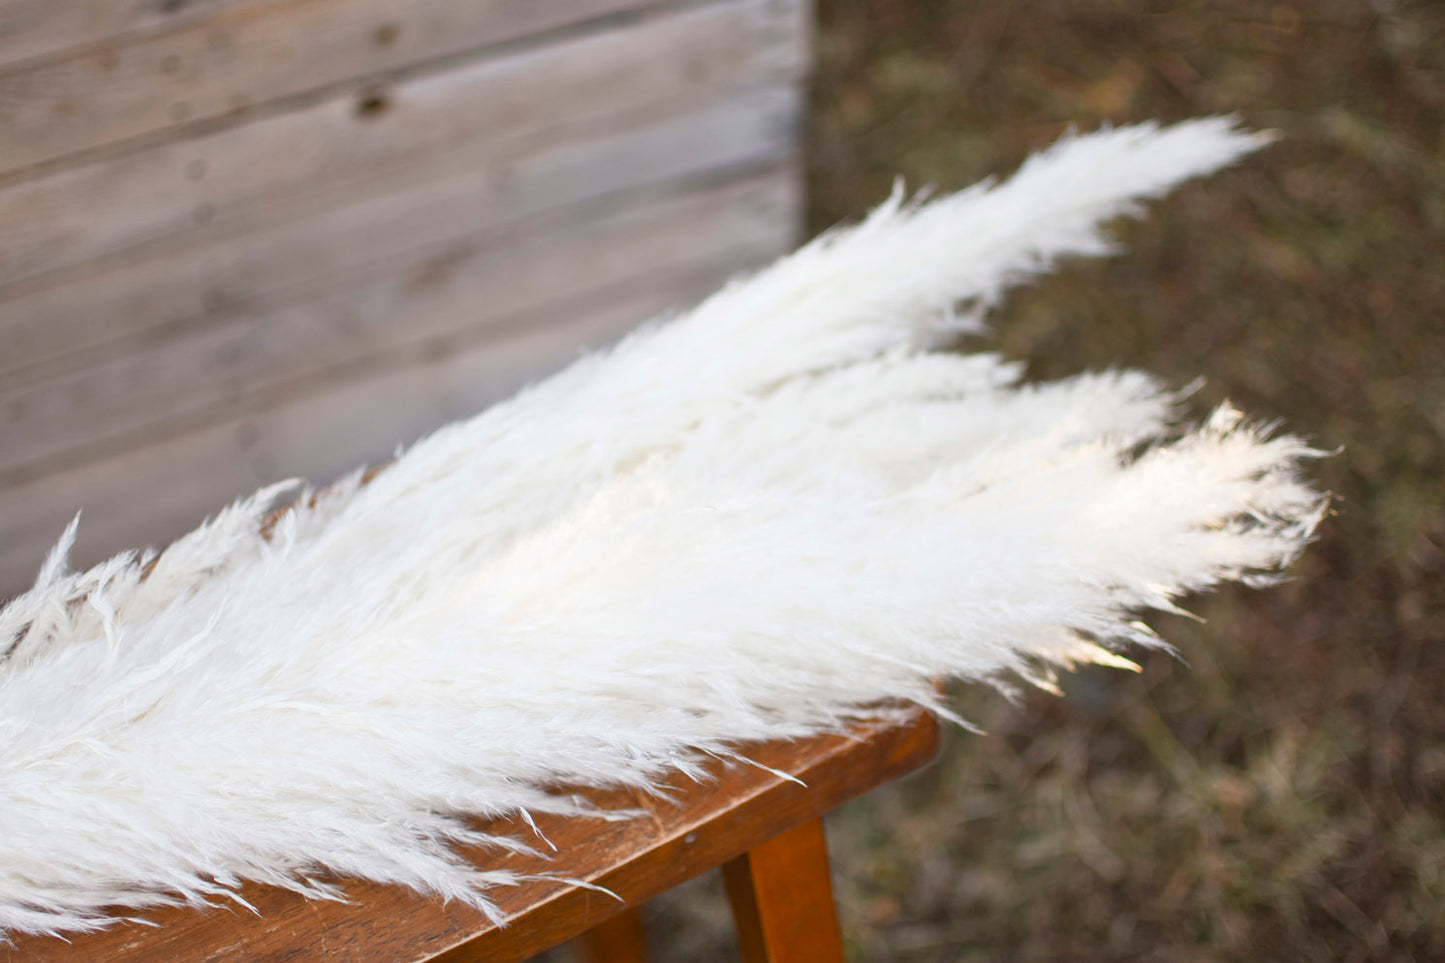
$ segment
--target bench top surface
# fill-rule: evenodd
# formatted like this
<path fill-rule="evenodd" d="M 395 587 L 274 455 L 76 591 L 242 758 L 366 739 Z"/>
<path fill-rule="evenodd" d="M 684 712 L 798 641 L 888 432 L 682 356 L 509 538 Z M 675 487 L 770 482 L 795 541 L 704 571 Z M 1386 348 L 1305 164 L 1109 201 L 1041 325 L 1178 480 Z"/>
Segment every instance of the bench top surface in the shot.
<path fill-rule="evenodd" d="M 938 724 L 926 712 L 914 711 L 895 723 L 859 725 L 848 735 L 763 744 L 745 750 L 755 764 L 711 764 L 715 780 L 696 783 L 680 775 L 671 779 L 667 796 L 655 797 L 628 790 L 585 793 L 603 807 L 642 809 L 643 816 L 622 821 L 537 815 L 538 829 L 558 850 L 552 857 L 486 851 L 471 854 L 479 866 L 587 880 L 620 897 L 554 880 L 534 880 L 490 892 L 508 923 L 500 928 L 475 908 L 423 896 L 404 888 L 356 880 L 345 883 L 350 902 L 316 901 L 274 888 L 248 884 L 240 893 L 259 913 L 229 904 L 211 909 L 163 908 L 140 914 L 156 926 L 125 922 L 97 933 L 72 936 L 68 942 L 50 937 L 17 936 L 12 947 L 0 948 L 0 960 L 223 961 L 375 960 L 396 963 L 523 959 L 577 935 L 618 912 L 727 861 L 786 830 L 927 762 L 938 750 Z M 518 818 L 495 820 L 485 827 L 534 843 L 537 837 Z M 803 784 L 784 779 L 764 767 L 795 775 Z"/>

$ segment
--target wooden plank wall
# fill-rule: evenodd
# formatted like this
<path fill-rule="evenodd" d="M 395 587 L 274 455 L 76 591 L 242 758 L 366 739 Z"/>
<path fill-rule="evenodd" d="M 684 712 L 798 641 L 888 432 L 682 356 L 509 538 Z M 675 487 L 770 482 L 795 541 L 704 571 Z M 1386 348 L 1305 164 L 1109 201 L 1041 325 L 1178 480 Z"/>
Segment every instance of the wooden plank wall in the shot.
<path fill-rule="evenodd" d="M 794 244 L 800 222 L 798 131 L 811 10 L 798 0 L 0 0 L 0 597 L 23 587 L 71 514 L 84 507 L 76 564 L 179 534 L 229 499 L 273 479 L 301 475 L 322 483 L 446 421 L 478 409 L 655 313 L 694 300 L 734 273 L 768 261 Z"/>

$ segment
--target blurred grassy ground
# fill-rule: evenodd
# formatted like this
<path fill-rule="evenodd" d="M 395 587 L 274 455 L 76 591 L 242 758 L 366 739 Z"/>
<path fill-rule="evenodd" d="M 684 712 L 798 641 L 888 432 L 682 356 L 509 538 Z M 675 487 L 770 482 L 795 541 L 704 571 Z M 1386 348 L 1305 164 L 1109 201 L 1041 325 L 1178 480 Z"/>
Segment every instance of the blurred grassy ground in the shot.
<path fill-rule="evenodd" d="M 1141 676 L 1093 670 L 1072 678 L 1065 700 L 1038 693 L 1013 706 L 992 692 L 960 691 L 959 705 L 988 735 L 954 734 L 940 764 L 837 813 L 830 823 L 840 903 L 852 960 L 1445 960 L 1445 366 L 1445 3 L 1343 0 L 1277 4 L 1230 0 L 1165 5 L 1126 0 L 990 3 L 821 0 L 808 162 L 813 229 L 855 217 L 886 194 L 894 176 L 948 190 L 1009 169 L 1067 128 L 1235 111 L 1251 126 L 1279 129 L 1283 141 L 1235 170 L 1172 196 L 1140 224 L 1121 227 L 1128 253 L 1108 262 L 1078 264 L 1012 299 L 996 317 L 1000 345 L 1045 379 L 1109 365 L 1141 366 L 1179 385 L 1206 374 L 1197 411 L 1226 398 L 1343 453 L 1318 467 L 1318 483 L 1340 494 L 1339 510 L 1285 587 L 1198 600 L 1207 626 L 1171 619 L 1155 624 L 1185 657 L 1147 656 Z M 702 881 L 660 905 L 664 959 L 728 959 L 726 910 L 715 882 Z"/>

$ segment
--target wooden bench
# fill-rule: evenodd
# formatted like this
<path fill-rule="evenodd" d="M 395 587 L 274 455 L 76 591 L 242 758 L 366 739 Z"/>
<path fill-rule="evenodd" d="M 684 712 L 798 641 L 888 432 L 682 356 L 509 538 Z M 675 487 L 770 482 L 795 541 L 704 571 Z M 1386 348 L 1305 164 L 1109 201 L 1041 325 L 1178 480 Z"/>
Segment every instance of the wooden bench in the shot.
<path fill-rule="evenodd" d="M 156 927 L 127 923 L 67 941 L 27 936 L 0 952 L 0 959 L 36 961 L 226 961 L 375 961 L 379 963 L 518 961 L 579 936 L 582 956 L 607 963 L 631 963 L 645 958 L 639 905 L 661 892 L 709 870 L 722 866 L 746 963 L 827 963 L 844 959 L 833 901 L 821 815 L 843 802 L 921 766 L 938 751 L 938 726 L 932 716 L 917 710 L 896 724 L 859 726 L 848 735 L 753 746 L 747 753 L 757 764 L 797 776 L 800 784 L 758 767 L 737 763 L 714 766 L 715 782 L 672 779 L 670 799 L 629 792 L 589 793 L 598 803 L 614 808 L 642 808 L 647 815 L 626 821 L 538 817 L 538 828 L 559 850 L 553 858 L 478 853 L 475 858 L 484 865 L 585 880 L 616 895 L 557 881 L 532 881 L 494 893 L 508 924 L 499 928 L 474 908 L 432 900 L 405 889 L 364 882 L 349 882 L 350 903 L 311 901 L 284 890 L 250 885 L 241 892 L 260 915 L 236 907 L 163 909 L 144 914 Z M 526 838 L 532 831 L 518 820 L 501 820 L 494 828 Z"/>

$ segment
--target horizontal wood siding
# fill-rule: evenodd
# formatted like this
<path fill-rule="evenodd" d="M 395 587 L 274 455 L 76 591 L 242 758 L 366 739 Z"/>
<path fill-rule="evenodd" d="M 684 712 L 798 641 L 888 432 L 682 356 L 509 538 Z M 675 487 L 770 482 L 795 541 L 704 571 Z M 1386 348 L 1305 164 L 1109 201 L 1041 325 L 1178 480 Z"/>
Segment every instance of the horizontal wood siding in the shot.
<path fill-rule="evenodd" d="M 577 271 L 611 275 L 610 281 L 584 289 L 561 283 L 550 293 L 547 278 L 520 278 L 515 302 L 477 327 L 354 368 L 321 389 L 276 399 L 246 416 L 204 426 L 0 490 L 0 585 L 22 586 L 76 509 L 85 505 L 76 556 L 93 560 L 137 543 L 137 532 L 152 544 L 179 535 L 229 499 L 280 478 L 298 476 L 327 481 L 360 464 L 383 460 L 398 446 L 447 421 L 475 412 L 576 357 L 583 347 L 607 343 L 661 311 L 685 307 L 737 273 L 776 257 L 793 243 L 800 199 L 796 172 L 782 166 L 699 192 L 684 189 L 674 198 L 659 198 L 649 211 L 603 231 L 588 257 L 572 263 Z M 459 263 L 449 277 L 423 286 L 413 295 L 442 316 L 482 303 L 475 287 L 493 290 Z"/>
<path fill-rule="evenodd" d="M 548 275 L 576 264 L 592 244 L 608 244 L 593 231 L 568 236 L 588 194 L 621 219 L 632 213 L 620 192 L 715 171 L 720 163 L 736 168 L 776 161 L 788 151 L 792 92 L 776 90 L 572 150 L 546 155 L 516 170 L 510 196 L 500 203 L 488 172 L 352 206 L 286 228 L 244 235 L 237 243 L 190 248 L 147 264 L 147 269 L 112 272 L 54 290 L 88 306 L 65 316 L 96 326 L 68 332 L 73 345 L 115 334 L 106 306 L 129 305 L 187 296 L 201 308 L 188 319 L 159 308 L 170 324 L 164 341 L 116 346 L 93 354 L 95 361 L 32 381 L 19 374 L 0 395 L 0 411 L 11 410 L 0 455 L 0 484 L 85 458 L 96 448 L 143 437 L 188 413 L 225 407 L 241 411 L 277 386 L 478 320 L 460 304 L 450 317 L 419 316 L 405 296 L 426 286 L 428 277 L 509 264 L 508 269 L 488 271 L 496 303 L 510 302 L 515 278 L 533 269 Z M 206 305 L 207 291 L 237 291 L 232 303 Z M 570 272 L 551 281 L 559 286 L 593 281 Z M 123 317 L 144 317 L 138 309 L 122 311 Z M 479 250 L 492 254 L 491 262 L 472 256 Z M 54 338 L 59 324 L 43 331 Z"/>
<path fill-rule="evenodd" d="M 810 12 L 806 0 L 65 0 L 0 0 L 0 597 L 23 586 L 70 515 L 84 508 L 76 564 L 181 533 L 229 499 L 280 477 L 305 476 L 321 484 L 566 363 L 583 345 L 605 343 L 660 309 L 683 306 L 737 272 L 768 261 L 794 244 L 801 219 L 797 147 Z"/>
<path fill-rule="evenodd" d="M 120 38 L 143 31 L 172 28 L 204 18 L 227 6 L 237 6 L 255 0 L 0 0 L 0 67 L 94 43 L 114 43 Z"/>
<path fill-rule="evenodd" d="M 412 77 L 233 127 L 132 152 L 109 163 L 89 165 L 0 188 L 0 298 L 73 280 L 76 264 L 95 269 L 143 247 L 175 246 L 302 219 L 362 198 L 485 169 L 501 183 L 513 167 L 552 149 L 702 107 L 746 89 L 795 85 L 803 53 L 789 19 L 767 0 L 745 0 L 697 7 L 646 19 L 629 28 L 597 31 L 532 49 L 486 57 L 437 74 Z M 17 286 L 14 282 L 40 275 L 41 281 Z"/>
<path fill-rule="evenodd" d="M 554 30 L 582 25 L 591 19 L 647 8 L 648 0 L 258 0 L 248 3 L 220 4 L 207 16 L 158 33 L 127 34 L 9 65 L 0 74 L 0 172 L 13 173 L 55 159 L 126 143 L 182 124 L 239 120 L 278 101 L 309 95 L 385 73 Z M 50 0 L 63 7 L 73 0 Z"/>

